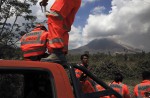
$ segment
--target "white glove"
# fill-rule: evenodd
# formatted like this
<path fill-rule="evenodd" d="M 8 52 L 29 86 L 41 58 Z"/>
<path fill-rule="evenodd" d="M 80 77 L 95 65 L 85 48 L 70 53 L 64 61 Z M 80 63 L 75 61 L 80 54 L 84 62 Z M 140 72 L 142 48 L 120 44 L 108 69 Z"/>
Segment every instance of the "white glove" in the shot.
<path fill-rule="evenodd" d="M 46 18 L 47 17 L 51 14 L 49 11 L 46 11 L 45 14 Z"/>

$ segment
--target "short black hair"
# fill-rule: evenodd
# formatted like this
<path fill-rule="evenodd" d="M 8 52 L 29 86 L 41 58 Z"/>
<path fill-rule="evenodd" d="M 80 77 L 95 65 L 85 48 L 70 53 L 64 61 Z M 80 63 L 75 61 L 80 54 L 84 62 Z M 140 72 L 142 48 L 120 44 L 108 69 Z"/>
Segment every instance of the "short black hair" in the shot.
<path fill-rule="evenodd" d="M 142 75 L 143 80 L 150 79 L 150 71 L 144 71 L 143 70 Z"/>
<path fill-rule="evenodd" d="M 121 73 L 115 73 L 114 81 L 117 82 L 122 82 L 124 77 L 123 76 Z"/>
<path fill-rule="evenodd" d="M 80 58 L 82 61 L 84 56 L 88 58 L 89 58 L 89 55 L 87 54 L 82 54 Z"/>

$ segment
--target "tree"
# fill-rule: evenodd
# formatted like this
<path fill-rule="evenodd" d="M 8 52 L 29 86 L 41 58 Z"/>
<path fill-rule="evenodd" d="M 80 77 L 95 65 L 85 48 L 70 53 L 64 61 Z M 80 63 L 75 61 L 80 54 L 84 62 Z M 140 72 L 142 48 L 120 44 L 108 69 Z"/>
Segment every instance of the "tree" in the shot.
<path fill-rule="evenodd" d="M 18 47 L 17 46 L 17 43 L 20 39 L 21 36 L 26 33 L 29 32 L 30 29 L 33 28 L 33 24 L 36 20 L 36 16 L 31 15 L 32 11 L 31 9 L 30 11 L 30 8 L 31 6 L 36 4 L 37 2 L 37 0 L 23 0 L 25 1 L 17 0 L 1 0 L 0 3 L 1 1 L 0 16 L 0 52 L 1 52 L 0 54 L 2 54 L 6 51 L 1 51 L 1 49 L 5 47 L 10 46 L 14 48 Z M 23 20 L 20 24 L 20 21 L 16 21 L 20 18 L 21 18 L 25 20 L 23 23 Z M 13 19 L 13 22 L 9 20 L 12 19 Z"/>

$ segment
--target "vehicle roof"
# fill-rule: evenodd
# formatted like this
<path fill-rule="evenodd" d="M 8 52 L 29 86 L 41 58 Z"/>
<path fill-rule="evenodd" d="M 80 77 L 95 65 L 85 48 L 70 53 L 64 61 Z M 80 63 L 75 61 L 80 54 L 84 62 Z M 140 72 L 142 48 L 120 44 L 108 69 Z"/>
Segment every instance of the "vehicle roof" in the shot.
<path fill-rule="evenodd" d="M 0 67 L 8 67 L 6 66 L 13 67 L 32 67 L 37 68 L 38 67 L 43 68 L 54 67 L 61 66 L 59 64 L 55 63 L 45 62 L 35 61 L 31 61 L 17 60 L 0 60 Z"/>

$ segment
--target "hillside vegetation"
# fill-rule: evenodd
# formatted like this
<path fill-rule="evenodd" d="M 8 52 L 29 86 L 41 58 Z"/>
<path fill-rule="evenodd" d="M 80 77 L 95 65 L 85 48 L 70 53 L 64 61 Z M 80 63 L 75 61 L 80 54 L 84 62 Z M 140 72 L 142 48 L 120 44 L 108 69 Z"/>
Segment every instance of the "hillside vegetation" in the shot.
<path fill-rule="evenodd" d="M 123 83 L 127 84 L 129 87 L 130 93 L 132 97 L 133 95 L 133 90 L 136 84 L 140 83 L 142 80 L 141 72 L 142 73 L 144 71 L 150 71 L 150 53 L 149 53 L 141 52 L 143 53 L 130 54 L 122 55 L 124 54 L 119 54 L 114 56 L 101 53 L 93 54 L 90 55 L 89 64 L 89 65 L 92 69 L 91 72 L 95 74 L 98 78 L 102 80 L 108 84 L 112 82 L 113 80 L 114 73 L 119 72 L 121 72 L 123 74 L 124 78 Z M 80 61 L 80 55 L 78 54 L 74 55 L 68 55 L 68 61 L 71 62 L 75 63 Z"/>
<path fill-rule="evenodd" d="M 90 55 L 89 64 L 92 69 L 91 71 L 98 77 L 104 79 L 112 79 L 112 75 L 117 72 L 121 72 L 124 76 L 126 78 L 130 79 L 134 79 L 141 78 L 141 72 L 146 70 L 149 71 L 150 71 L 150 53 L 147 53 L 144 52 L 140 53 L 132 54 L 128 54 L 122 55 L 124 54 L 119 54 L 114 56 L 101 53 L 93 54 Z M 79 62 L 80 60 L 80 55 L 78 54 L 74 55 L 68 55 L 68 61 L 71 62 Z"/>
<path fill-rule="evenodd" d="M 112 75 L 117 72 L 121 72 L 124 76 L 125 78 L 132 79 L 137 79 L 141 78 L 141 75 L 142 71 L 146 71 L 144 70 L 150 71 L 150 51 L 149 53 L 141 52 L 142 53 L 130 54 L 124 54 L 126 55 L 121 54 L 113 55 L 101 53 L 93 54 L 89 54 L 90 58 L 89 60 L 89 64 L 92 69 L 91 71 L 98 77 L 104 79 L 112 79 Z M 1 49 L 0 54 L 0 59 L 22 59 L 22 53 L 20 49 L 19 48 L 15 49 L 14 48 L 10 49 L 10 47 L 6 48 L 0 48 Z M 67 56 L 68 62 L 75 63 L 76 63 L 80 62 L 80 58 L 81 54 L 77 54 L 73 55 L 72 54 L 68 54 Z"/>

